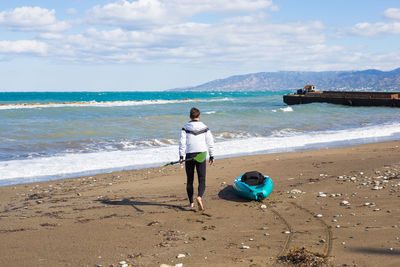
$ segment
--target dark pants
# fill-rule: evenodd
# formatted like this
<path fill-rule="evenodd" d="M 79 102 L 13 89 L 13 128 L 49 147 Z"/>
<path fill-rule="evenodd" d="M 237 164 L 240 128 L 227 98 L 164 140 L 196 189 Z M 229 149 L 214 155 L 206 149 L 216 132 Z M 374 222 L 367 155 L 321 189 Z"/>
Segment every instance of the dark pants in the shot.
<path fill-rule="evenodd" d="M 202 197 L 205 191 L 206 171 L 206 160 L 201 163 L 200 163 L 196 161 L 192 160 L 185 163 L 187 179 L 187 185 L 186 187 L 188 196 L 190 203 L 193 203 L 193 194 L 194 170 L 196 167 L 196 169 L 198 176 L 198 196 Z M 192 158 L 196 156 L 196 155 L 200 153 L 190 153 L 186 154 L 186 159 Z"/>

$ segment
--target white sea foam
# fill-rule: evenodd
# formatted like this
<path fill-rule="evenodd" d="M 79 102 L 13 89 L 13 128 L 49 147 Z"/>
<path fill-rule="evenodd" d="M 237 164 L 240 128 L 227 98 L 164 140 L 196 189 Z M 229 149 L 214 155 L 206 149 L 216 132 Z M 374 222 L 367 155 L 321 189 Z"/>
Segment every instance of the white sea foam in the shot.
<path fill-rule="evenodd" d="M 282 107 L 284 108 L 280 108 L 279 107 L 279 111 L 286 112 L 293 112 L 293 108 L 291 107 Z M 272 111 L 271 109 L 271 112 L 276 113 L 278 111 L 277 109 L 273 109 Z"/>
<path fill-rule="evenodd" d="M 94 174 L 120 170 L 159 166 L 170 161 L 178 160 L 177 145 L 168 145 L 159 147 L 153 147 L 128 151 L 119 151 L 88 153 L 74 153 L 51 157 L 6 161 L 0 162 L 0 185 L 32 182 Z M 221 141 L 216 143 L 216 158 L 228 157 L 253 154 L 282 152 L 359 144 L 397 139 L 400 135 L 400 123 L 335 131 L 303 133 L 294 134 L 292 130 L 286 130 L 267 137 L 254 137 Z"/>
<path fill-rule="evenodd" d="M 147 105 L 168 104 L 178 103 L 195 102 L 211 102 L 228 101 L 233 100 L 230 98 L 218 98 L 214 99 L 197 99 L 159 100 L 153 100 L 131 101 L 110 101 L 98 102 L 94 101 L 82 102 L 77 102 L 55 103 L 46 103 L 12 104 L 0 104 L 0 110 L 19 109 L 49 108 L 72 107 L 112 107 L 135 106 Z"/>
<path fill-rule="evenodd" d="M 221 139 L 237 139 L 246 138 L 255 137 L 258 135 L 251 134 L 247 132 L 240 131 L 236 131 L 236 132 L 231 131 L 229 132 L 224 132 L 216 134 L 214 134 L 214 137 L 216 140 Z"/>
<path fill-rule="evenodd" d="M 281 111 L 286 112 L 292 112 L 293 110 L 293 108 L 289 106 L 289 107 L 280 108 Z"/>

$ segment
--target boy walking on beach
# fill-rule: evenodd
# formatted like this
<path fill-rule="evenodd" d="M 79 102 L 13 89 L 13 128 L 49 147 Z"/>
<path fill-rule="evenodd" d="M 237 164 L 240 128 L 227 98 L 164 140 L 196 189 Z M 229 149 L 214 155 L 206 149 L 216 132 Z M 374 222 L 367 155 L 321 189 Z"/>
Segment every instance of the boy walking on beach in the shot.
<path fill-rule="evenodd" d="M 202 152 L 209 151 L 209 162 L 211 166 L 214 162 L 214 141 L 211 132 L 205 124 L 200 121 L 200 111 L 196 108 L 192 107 L 190 111 L 190 121 L 182 127 L 179 148 L 180 163 L 184 162 L 184 156 L 186 159 L 193 158 L 198 154 Z M 189 201 L 189 207 L 194 208 L 193 193 L 194 169 L 196 168 L 198 179 L 198 196 L 196 199 L 200 211 L 205 210 L 202 201 L 202 197 L 205 191 L 206 169 L 206 161 L 200 162 L 193 160 L 185 162 L 185 164 L 187 179 L 187 184 L 186 188 Z"/>

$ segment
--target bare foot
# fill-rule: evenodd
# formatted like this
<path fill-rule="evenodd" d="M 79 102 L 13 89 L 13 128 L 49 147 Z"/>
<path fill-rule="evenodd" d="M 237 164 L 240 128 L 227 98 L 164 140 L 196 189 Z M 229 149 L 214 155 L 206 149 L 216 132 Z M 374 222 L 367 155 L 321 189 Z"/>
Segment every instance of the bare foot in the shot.
<path fill-rule="evenodd" d="M 194 203 L 191 203 L 187 205 L 184 207 L 193 208 L 194 208 Z"/>
<path fill-rule="evenodd" d="M 196 200 L 198 204 L 198 207 L 199 211 L 204 211 L 205 210 L 202 202 L 201 197 L 197 197 Z"/>

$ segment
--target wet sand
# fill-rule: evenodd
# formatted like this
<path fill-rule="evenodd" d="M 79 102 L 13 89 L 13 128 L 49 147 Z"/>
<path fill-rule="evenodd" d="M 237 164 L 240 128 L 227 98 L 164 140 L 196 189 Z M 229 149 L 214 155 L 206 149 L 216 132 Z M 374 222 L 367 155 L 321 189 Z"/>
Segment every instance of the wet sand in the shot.
<path fill-rule="evenodd" d="M 290 249 L 302 247 L 325 256 L 328 266 L 400 266 L 400 142 L 387 142 L 351 147 L 289 153 L 262 155 L 217 160 L 207 171 L 207 187 L 203 202 L 207 210 L 200 212 L 186 208 L 185 174 L 182 166 L 177 166 L 128 171 L 40 183 L 0 187 L 0 266 L 122 266 L 124 260 L 130 266 L 174 266 L 180 263 L 184 266 L 286 266 L 279 259 L 284 260 Z M 234 178 L 246 171 L 257 170 L 271 177 L 275 185 L 273 193 L 262 202 L 248 201 L 235 196 L 232 186 Z"/>

